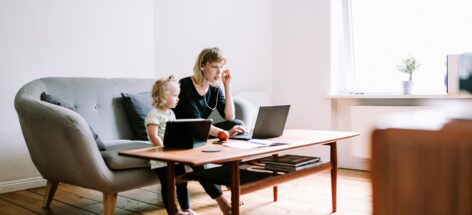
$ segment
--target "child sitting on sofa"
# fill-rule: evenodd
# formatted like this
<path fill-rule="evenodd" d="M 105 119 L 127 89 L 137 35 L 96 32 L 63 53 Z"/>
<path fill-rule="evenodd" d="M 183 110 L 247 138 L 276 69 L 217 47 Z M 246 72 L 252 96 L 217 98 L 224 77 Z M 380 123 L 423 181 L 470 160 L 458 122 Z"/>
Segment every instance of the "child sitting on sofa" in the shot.
<path fill-rule="evenodd" d="M 150 111 L 145 119 L 145 125 L 149 140 L 151 141 L 154 146 L 163 146 L 163 142 L 166 126 L 166 122 L 172 120 L 176 119 L 175 115 L 171 108 L 175 108 L 179 100 L 180 86 L 173 76 L 169 76 L 168 78 L 159 79 L 154 83 L 151 94 L 153 101 L 153 109 Z M 152 170 L 155 169 L 161 182 L 161 192 L 163 201 L 167 211 L 169 211 L 168 204 L 167 173 L 166 163 L 152 160 L 150 162 Z M 181 183 L 177 182 L 176 187 L 177 196 L 182 212 L 176 214 L 194 215 L 198 214 L 190 208 L 189 198 L 186 181 Z M 185 169 L 183 165 L 175 165 L 175 174 L 185 174 Z"/>

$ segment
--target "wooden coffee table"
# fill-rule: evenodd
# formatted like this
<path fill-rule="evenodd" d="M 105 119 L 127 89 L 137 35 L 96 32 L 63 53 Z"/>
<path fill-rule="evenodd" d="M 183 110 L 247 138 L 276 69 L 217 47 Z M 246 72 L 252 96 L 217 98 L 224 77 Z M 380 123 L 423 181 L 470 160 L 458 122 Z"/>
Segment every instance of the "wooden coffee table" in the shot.
<path fill-rule="evenodd" d="M 332 211 L 336 211 L 337 158 L 337 154 L 336 141 L 353 137 L 360 134 L 356 132 L 328 131 L 290 129 L 284 131 L 283 135 L 279 137 L 269 139 L 279 142 L 290 143 L 285 145 L 247 149 L 242 149 L 234 148 L 212 143 L 212 141 L 201 147 L 184 150 L 171 150 L 160 147 L 153 147 L 142 149 L 129 150 L 120 152 L 120 155 L 157 160 L 167 162 L 168 185 L 169 191 L 169 214 L 175 214 L 174 208 L 175 178 L 175 164 L 178 163 L 196 166 L 212 163 L 222 164 L 229 170 L 230 180 L 226 181 L 215 181 L 215 183 L 230 185 L 231 189 L 231 194 L 232 214 L 239 214 L 240 195 L 273 186 L 315 173 L 331 169 Z M 311 146 L 315 145 L 326 145 L 330 146 L 330 161 L 305 169 L 284 174 L 270 174 L 266 177 L 258 177 L 254 180 L 242 180 L 239 167 L 242 160 L 261 155 L 270 155 L 284 152 L 288 150 Z M 203 151 L 207 148 L 214 148 L 219 149 L 222 151 L 209 153 Z M 236 143 L 242 141 L 238 140 L 230 140 Z"/>

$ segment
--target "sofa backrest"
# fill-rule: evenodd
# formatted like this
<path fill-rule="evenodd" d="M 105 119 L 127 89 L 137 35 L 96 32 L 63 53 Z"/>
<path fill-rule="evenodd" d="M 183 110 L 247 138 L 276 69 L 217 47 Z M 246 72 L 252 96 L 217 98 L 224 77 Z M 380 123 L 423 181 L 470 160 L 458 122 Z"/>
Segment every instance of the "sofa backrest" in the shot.
<path fill-rule="evenodd" d="M 133 132 L 130 125 L 128 117 L 123 105 L 121 93 L 129 93 L 150 92 L 155 79 L 119 78 L 92 78 L 70 77 L 51 77 L 34 80 L 27 84 L 20 90 L 18 94 L 23 94 L 39 101 L 42 91 L 59 98 L 75 108 L 76 110 L 103 140 L 129 139 L 133 139 Z"/>

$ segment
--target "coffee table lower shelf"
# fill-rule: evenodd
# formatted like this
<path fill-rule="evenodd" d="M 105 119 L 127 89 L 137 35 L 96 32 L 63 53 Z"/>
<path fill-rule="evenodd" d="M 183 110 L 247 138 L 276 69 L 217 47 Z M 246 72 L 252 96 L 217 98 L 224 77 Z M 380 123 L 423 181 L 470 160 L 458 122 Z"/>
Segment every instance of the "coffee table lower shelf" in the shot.
<path fill-rule="evenodd" d="M 244 169 L 240 169 L 240 195 L 245 194 L 262 189 L 274 186 L 312 174 L 327 170 L 331 170 L 333 167 L 332 163 L 328 162 L 320 162 L 319 165 L 296 171 L 279 174 L 274 172 L 269 173 L 263 172 L 256 172 Z M 231 185 L 231 167 L 224 165 L 222 166 L 196 172 L 188 173 L 184 178 L 188 180 L 192 180 L 210 182 L 217 184 L 229 186 Z"/>

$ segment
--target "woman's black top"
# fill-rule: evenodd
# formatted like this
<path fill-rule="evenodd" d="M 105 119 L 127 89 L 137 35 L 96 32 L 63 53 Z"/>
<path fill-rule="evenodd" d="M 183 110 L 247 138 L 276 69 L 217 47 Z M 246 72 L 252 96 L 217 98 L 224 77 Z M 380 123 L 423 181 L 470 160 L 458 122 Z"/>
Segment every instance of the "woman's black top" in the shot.
<path fill-rule="evenodd" d="M 210 85 L 207 93 L 203 96 L 199 95 L 192 81 L 191 77 L 182 78 L 179 82 L 181 91 L 180 90 L 179 101 L 177 105 L 173 110 L 175 114 L 177 119 L 187 119 L 200 118 L 207 119 L 213 110 L 211 108 L 216 108 L 222 117 L 225 118 L 224 110 L 225 106 L 225 97 L 221 88 Z"/>

